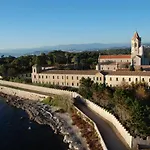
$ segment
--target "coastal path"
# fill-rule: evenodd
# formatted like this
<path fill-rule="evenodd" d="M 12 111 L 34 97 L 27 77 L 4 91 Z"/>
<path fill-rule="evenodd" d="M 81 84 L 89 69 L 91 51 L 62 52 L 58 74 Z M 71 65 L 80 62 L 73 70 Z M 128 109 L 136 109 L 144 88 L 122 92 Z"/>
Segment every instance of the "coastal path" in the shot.
<path fill-rule="evenodd" d="M 95 122 L 98 128 L 98 130 L 99 130 L 106 145 L 108 149 L 109 150 L 128 150 L 131 148 L 128 148 L 128 147 L 125 143 L 122 138 L 113 127 L 112 125 L 111 125 L 106 121 L 99 115 L 94 112 L 88 108 L 85 104 L 79 102 L 79 101 L 78 99 L 75 103 L 75 106 L 81 111 L 85 114 L 92 120 Z"/>

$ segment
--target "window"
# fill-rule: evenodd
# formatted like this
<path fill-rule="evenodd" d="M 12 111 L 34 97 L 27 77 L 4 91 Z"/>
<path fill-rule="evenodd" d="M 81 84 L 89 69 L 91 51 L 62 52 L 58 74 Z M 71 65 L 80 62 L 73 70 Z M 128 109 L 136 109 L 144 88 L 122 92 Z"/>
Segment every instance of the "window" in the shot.
<path fill-rule="evenodd" d="M 131 78 L 129 78 L 129 81 L 131 81 Z"/>
<path fill-rule="evenodd" d="M 47 80 L 47 75 L 46 78 Z"/>
<path fill-rule="evenodd" d="M 128 60 L 127 61 L 128 63 Z"/>
<path fill-rule="evenodd" d="M 34 78 L 36 78 L 36 75 L 34 75 Z"/>
<path fill-rule="evenodd" d="M 109 66 L 108 69 L 109 71 Z"/>
<path fill-rule="evenodd" d="M 95 77 L 93 77 L 93 80 L 95 80 Z"/>
<path fill-rule="evenodd" d="M 78 81 L 78 77 L 77 75 L 77 79 Z"/>
<path fill-rule="evenodd" d="M 63 75 L 62 78 L 63 80 Z"/>
<path fill-rule="evenodd" d="M 74 83 L 72 83 L 72 86 L 74 86 Z"/>
<path fill-rule="evenodd" d="M 125 81 L 124 77 L 123 79 L 122 77 L 122 81 Z"/>
<path fill-rule="evenodd" d="M 138 80 L 136 77 L 135 81 L 137 82 Z"/>
<path fill-rule="evenodd" d="M 103 66 L 102 69 L 103 71 Z"/>
<path fill-rule="evenodd" d="M 111 83 L 110 86 L 111 87 L 112 87 Z"/>
<path fill-rule="evenodd" d="M 97 76 L 97 80 L 98 82 L 98 78 Z"/>
<path fill-rule="evenodd" d="M 68 86 L 68 83 L 67 84 Z"/>
<path fill-rule="evenodd" d="M 59 76 L 57 76 L 57 79 L 59 79 Z"/>
<path fill-rule="evenodd" d="M 122 63 L 122 60 L 121 61 Z"/>
<path fill-rule="evenodd" d="M 142 78 L 143 83 L 144 82 L 144 78 Z"/>
<path fill-rule="evenodd" d="M 101 82 L 101 78 L 100 76 L 100 80 Z"/>
<path fill-rule="evenodd" d="M 150 79 L 149 77 L 149 81 L 150 83 Z"/>
<path fill-rule="evenodd" d="M 79 83 L 77 83 L 77 86 L 79 86 Z"/>
<path fill-rule="evenodd" d="M 34 70 L 34 74 L 36 72 L 35 68 Z"/>
<path fill-rule="evenodd" d="M 73 81 L 73 77 L 72 75 L 72 79 Z"/>
<path fill-rule="evenodd" d="M 62 84 L 63 85 L 64 85 L 63 81 Z"/>
<path fill-rule="evenodd" d="M 110 76 L 110 81 L 112 81 L 112 78 Z"/>
<path fill-rule="evenodd" d="M 54 75 L 53 78 L 54 80 Z"/>
<path fill-rule="evenodd" d="M 118 81 L 118 78 L 116 78 L 116 81 Z"/>
<path fill-rule="evenodd" d="M 40 79 L 40 74 L 39 77 Z"/>
<path fill-rule="evenodd" d="M 43 76 L 42 74 L 42 78 L 43 80 Z"/>
<path fill-rule="evenodd" d="M 68 75 L 66 78 L 68 79 Z"/>

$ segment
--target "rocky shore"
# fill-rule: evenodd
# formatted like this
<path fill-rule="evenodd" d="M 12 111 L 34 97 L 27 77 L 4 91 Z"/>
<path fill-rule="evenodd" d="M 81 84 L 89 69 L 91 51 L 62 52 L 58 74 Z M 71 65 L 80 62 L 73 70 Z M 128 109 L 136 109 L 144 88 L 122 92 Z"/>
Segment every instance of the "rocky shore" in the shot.
<path fill-rule="evenodd" d="M 28 99 L 24 99 L 17 96 L 12 96 L 1 93 L 0 92 L 0 96 L 5 98 L 8 104 L 24 110 L 28 113 L 30 119 L 35 121 L 41 124 L 49 125 L 54 131 L 54 133 L 58 134 L 63 135 L 64 139 L 62 140 L 69 145 L 68 148 L 70 150 L 87 150 L 88 148 L 86 142 L 87 141 L 83 138 L 82 137 L 80 131 L 76 126 L 72 124 L 72 120 L 70 116 L 66 113 L 61 113 L 60 109 L 55 107 L 52 107 L 41 102 L 37 101 L 33 101 Z M 21 119 L 23 119 L 22 117 Z"/>

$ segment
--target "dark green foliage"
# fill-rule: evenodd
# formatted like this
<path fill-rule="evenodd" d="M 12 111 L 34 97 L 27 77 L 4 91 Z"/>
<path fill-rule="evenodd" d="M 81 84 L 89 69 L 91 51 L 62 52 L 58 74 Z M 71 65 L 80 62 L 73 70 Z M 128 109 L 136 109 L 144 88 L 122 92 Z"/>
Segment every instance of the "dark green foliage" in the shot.
<path fill-rule="evenodd" d="M 38 56 L 34 55 L 21 56 L 16 58 L 12 56 L 5 57 L 4 55 L 1 56 L 0 61 L 0 75 L 4 77 L 16 76 L 16 75 L 28 72 L 28 73 L 31 72 L 32 68 L 33 65 L 36 64 L 43 66 L 48 66 L 46 65 L 53 66 L 58 69 L 80 69 L 78 70 L 85 69 L 95 69 L 95 66 L 97 63 L 98 58 L 99 54 L 105 54 L 103 55 L 114 54 L 129 54 L 131 50 L 127 49 L 111 49 L 109 50 L 92 51 L 76 52 L 77 53 L 71 52 L 65 52 L 60 50 L 56 50 L 48 53 L 49 54 L 42 53 L 39 55 Z"/>
<path fill-rule="evenodd" d="M 131 65 L 129 69 L 131 70 L 129 71 L 135 71 L 135 69 L 133 65 Z"/>
<path fill-rule="evenodd" d="M 116 87 L 112 88 L 106 86 L 102 84 L 94 83 L 89 79 L 86 79 L 82 78 L 80 82 L 81 84 L 79 88 L 80 94 L 84 97 L 89 99 L 95 103 L 106 109 L 110 112 L 114 114 L 130 133 L 134 136 L 136 136 L 145 137 L 150 135 L 150 104 L 149 100 L 150 98 L 150 94 L 149 87 L 144 83 L 133 84 L 129 85 Z"/>

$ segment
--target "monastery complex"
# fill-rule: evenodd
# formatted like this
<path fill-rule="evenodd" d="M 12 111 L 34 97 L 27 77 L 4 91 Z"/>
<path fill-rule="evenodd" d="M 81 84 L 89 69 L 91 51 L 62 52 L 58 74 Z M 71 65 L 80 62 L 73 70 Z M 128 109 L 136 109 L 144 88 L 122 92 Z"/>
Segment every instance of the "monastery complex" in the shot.
<path fill-rule="evenodd" d="M 75 87 L 79 87 L 79 82 L 82 77 L 86 78 L 90 78 L 95 82 L 108 84 L 106 85 L 111 86 L 117 86 L 123 83 L 126 83 L 131 84 L 133 81 L 134 83 L 141 82 L 146 82 L 150 87 L 150 60 L 145 56 L 145 52 L 144 48 L 141 44 L 141 38 L 137 32 L 135 32 L 133 37 L 131 41 L 131 54 L 129 55 L 99 55 L 98 62 L 96 66 L 96 70 L 57 70 L 43 69 L 41 66 L 35 65 L 32 68 L 32 82 L 35 83 L 43 83 L 56 85 L 65 86 Z M 132 65 L 135 69 L 135 71 L 130 71 L 128 68 Z M 139 69 L 142 68 L 142 70 Z"/>

